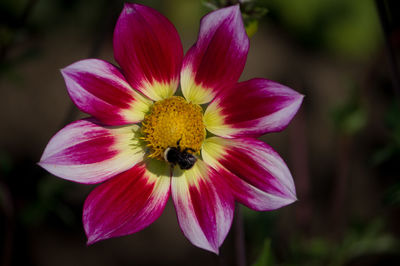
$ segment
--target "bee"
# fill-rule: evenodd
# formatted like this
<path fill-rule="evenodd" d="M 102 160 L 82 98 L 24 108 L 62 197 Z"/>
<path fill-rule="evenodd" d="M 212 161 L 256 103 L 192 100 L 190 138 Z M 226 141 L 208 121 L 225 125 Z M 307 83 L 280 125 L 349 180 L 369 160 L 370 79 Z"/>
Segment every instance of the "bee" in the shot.
<path fill-rule="evenodd" d="M 193 154 L 189 153 L 189 151 L 194 152 L 196 151 L 190 148 L 186 148 L 182 150 L 180 146 L 180 140 L 178 140 L 177 145 L 177 147 L 171 147 L 167 148 L 164 152 L 164 159 L 172 165 L 175 166 L 177 163 L 182 170 L 187 170 L 192 168 L 195 163 L 196 163 L 197 159 Z"/>

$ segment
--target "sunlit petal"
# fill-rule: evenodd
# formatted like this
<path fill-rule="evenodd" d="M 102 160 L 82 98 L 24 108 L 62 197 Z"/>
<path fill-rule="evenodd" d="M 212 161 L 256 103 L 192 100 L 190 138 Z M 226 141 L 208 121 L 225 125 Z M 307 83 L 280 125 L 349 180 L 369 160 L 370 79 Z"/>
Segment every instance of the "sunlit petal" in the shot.
<path fill-rule="evenodd" d="M 131 234 L 141 230 L 155 221 L 161 214 L 169 197 L 170 187 L 170 183 L 169 168 L 164 164 L 158 161 L 152 161 L 145 164 L 139 164 L 102 184 L 92 191 L 85 202 L 83 214 L 83 221 L 89 244 L 108 238 Z"/>
<path fill-rule="evenodd" d="M 204 120 L 207 130 L 219 136 L 226 137 L 248 136 L 257 137 L 266 133 L 279 131 L 285 129 L 298 110 L 302 102 L 304 96 L 289 88 L 281 84 L 264 79 L 253 79 L 248 81 L 236 84 L 233 88 L 222 91 L 207 108 L 204 115 Z"/>
<path fill-rule="evenodd" d="M 179 81 L 179 74 L 182 62 L 183 50 L 179 36 L 174 26 L 162 15 L 154 9 L 138 4 L 126 3 L 122 12 L 117 22 L 114 33 L 114 54 L 116 60 L 123 70 L 125 76 L 132 87 L 140 91 L 151 99 L 156 100 L 167 98 L 173 95 L 177 88 Z"/>
<path fill-rule="evenodd" d="M 44 151 L 39 164 L 41 166 L 51 173 L 59 177 L 69 180 L 82 183 L 96 183 L 101 182 L 109 178 L 130 168 L 136 164 L 142 161 L 145 153 L 141 144 L 137 136 L 139 128 L 135 125 L 116 128 L 110 128 L 101 126 L 89 119 L 74 122 L 59 131 L 49 142 Z"/>
<path fill-rule="evenodd" d="M 296 200 L 296 196 L 294 184 L 291 174 L 285 163 L 273 149 L 263 142 L 255 139 L 249 139 L 245 138 L 237 139 L 225 139 L 218 137 L 213 137 L 206 140 L 203 146 L 202 154 L 204 161 L 212 166 L 220 172 L 229 185 L 237 200 L 249 207 L 256 210 L 273 210 L 289 204 Z"/>
<path fill-rule="evenodd" d="M 105 61 L 96 59 L 87 59 L 75 63 L 61 70 L 65 80 L 68 91 L 72 99 L 79 109 L 93 116 L 104 124 L 111 125 L 121 125 L 140 122 L 144 117 L 145 114 L 153 103 L 132 89 L 123 76 L 118 68 Z"/>
<path fill-rule="evenodd" d="M 176 210 L 179 224 L 186 237 L 195 245 L 204 249 L 217 253 L 229 230 L 232 222 L 234 207 L 233 198 L 228 187 L 223 181 L 220 175 L 212 168 L 208 166 L 202 161 L 198 160 L 194 166 L 189 170 L 183 172 L 176 168 L 173 174 L 171 188 L 172 196 Z"/>
<path fill-rule="evenodd" d="M 183 94 L 187 100 L 195 103 L 202 104 L 211 101 L 216 94 L 221 91 L 234 85 L 238 80 L 244 68 L 249 46 L 249 41 L 244 28 L 240 11 L 239 5 L 229 7 L 220 9 L 210 13 L 202 18 L 197 42 L 190 49 L 185 56 L 181 73 L 181 85 Z"/>

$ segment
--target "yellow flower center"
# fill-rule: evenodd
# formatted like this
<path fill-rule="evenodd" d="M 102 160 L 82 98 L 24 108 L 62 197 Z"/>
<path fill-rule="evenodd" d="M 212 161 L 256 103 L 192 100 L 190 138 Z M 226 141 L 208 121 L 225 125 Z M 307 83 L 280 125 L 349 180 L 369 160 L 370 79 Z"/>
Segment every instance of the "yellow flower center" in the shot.
<path fill-rule="evenodd" d="M 145 116 L 142 125 L 143 138 L 150 149 L 150 153 L 149 157 L 164 160 L 164 152 L 167 148 L 174 147 L 178 147 L 178 141 L 180 150 L 189 149 L 195 153 L 199 152 L 206 133 L 203 121 L 203 115 L 202 108 L 198 105 L 187 102 L 183 97 L 177 96 L 172 96 L 172 97 L 159 101 L 155 102 L 151 109 L 149 114 Z"/>

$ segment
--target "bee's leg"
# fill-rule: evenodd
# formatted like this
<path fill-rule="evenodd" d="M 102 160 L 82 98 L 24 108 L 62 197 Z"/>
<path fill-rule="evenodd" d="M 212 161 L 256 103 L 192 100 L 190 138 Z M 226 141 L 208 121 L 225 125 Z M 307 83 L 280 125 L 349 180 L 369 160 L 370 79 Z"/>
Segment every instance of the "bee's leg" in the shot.
<path fill-rule="evenodd" d="M 182 136 L 177 142 L 177 146 L 179 149 L 180 151 L 180 142 L 182 138 Z"/>

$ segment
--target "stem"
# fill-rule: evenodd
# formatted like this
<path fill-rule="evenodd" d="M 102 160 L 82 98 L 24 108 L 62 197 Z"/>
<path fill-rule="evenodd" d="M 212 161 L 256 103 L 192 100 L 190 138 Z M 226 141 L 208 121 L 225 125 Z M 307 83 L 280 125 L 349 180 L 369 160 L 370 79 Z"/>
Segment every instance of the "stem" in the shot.
<path fill-rule="evenodd" d="M 289 129 L 289 149 L 291 168 L 295 177 L 297 194 L 299 201 L 295 210 L 296 221 L 303 232 L 309 231 L 312 218 L 312 211 L 313 213 L 310 197 L 310 178 L 308 156 L 306 113 L 303 107 L 299 111 L 296 118 L 292 122 L 291 126 Z"/>
<path fill-rule="evenodd" d="M 2 194 L 2 198 L 0 199 L 0 203 L 3 202 L 2 206 L 1 206 L 4 212 L 5 219 L 4 223 L 5 227 L 4 244 L 2 257 L 1 261 L 1 265 L 7 266 L 11 264 L 12 255 L 13 251 L 14 235 L 14 206 L 11 194 L 8 188 L 4 183 L 0 182 L 0 197 Z"/>
<path fill-rule="evenodd" d="M 386 49 L 387 57 L 388 57 L 394 90 L 395 95 L 399 98 L 400 96 L 400 84 L 399 71 L 392 42 L 391 41 L 391 35 L 392 33 L 390 25 L 389 16 L 390 9 L 386 7 L 384 0 L 375 0 L 376 5 L 379 17 L 382 27 L 384 35 Z"/>
<path fill-rule="evenodd" d="M 237 203 L 236 206 L 236 216 L 234 222 L 235 242 L 236 263 L 237 266 L 246 266 L 246 262 L 245 243 L 245 237 L 244 228 L 243 217 L 242 212 L 240 207 Z"/>
<path fill-rule="evenodd" d="M 349 171 L 350 167 L 351 141 L 349 136 L 341 135 L 339 139 L 337 155 L 337 172 L 335 180 L 332 205 L 331 210 L 331 219 L 333 228 L 332 232 L 335 237 L 340 237 L 343 233 L 347 218 L 346 198 L 347 196 L 348 179 Z"/>

